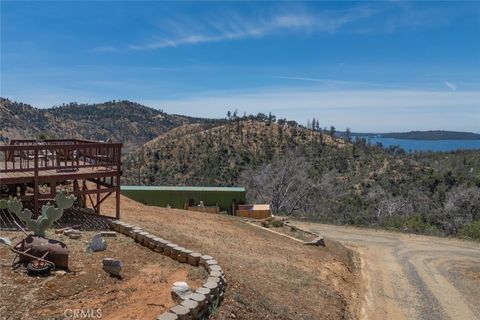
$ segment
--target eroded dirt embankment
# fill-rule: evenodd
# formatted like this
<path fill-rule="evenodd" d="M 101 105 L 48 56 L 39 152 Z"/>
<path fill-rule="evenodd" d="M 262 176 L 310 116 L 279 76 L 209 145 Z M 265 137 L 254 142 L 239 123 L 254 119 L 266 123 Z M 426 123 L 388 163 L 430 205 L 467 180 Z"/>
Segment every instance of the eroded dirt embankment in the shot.
<path fill-rule="evenodd" d="M 362 266 L 364 301 L 358 317 L 364 319 L 480 319 L 480 244 L 461 240 L 413 235 L 368 229 L 317 224 L 296 221 L 295 225 L 317 232 L 328 238 L 339 241 L 358 252 Z"/>

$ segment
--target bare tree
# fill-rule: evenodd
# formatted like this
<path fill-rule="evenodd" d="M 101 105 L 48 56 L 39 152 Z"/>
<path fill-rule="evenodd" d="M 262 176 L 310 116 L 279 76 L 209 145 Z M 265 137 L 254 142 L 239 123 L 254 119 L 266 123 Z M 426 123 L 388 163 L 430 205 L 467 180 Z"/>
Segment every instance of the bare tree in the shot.
<path fill-rule="evenodd" d="M 298 156 L 293 152 L 289 151 L 285 155 L 275 157 L 271 163 L 265 164 L 257 168 L 248 168 L 242 174 L 240 180 L 247 188 L 249 201 L 269 203 L 274 214 L 283 213 L 289 215 L 301 208 L 303 203 L 308 196 L 312 195 L 318 186 L 309 175 L 310 164 L 302 157 Z"/>
<path fill-rule="evenodd" d="M 124 163 L 125 179 L 128 184 L 132 184 L 143 185 L 143 181 L 142 170 L 146 164 L 145 160 L 145 156 L 141 148 L 138 152 L 131 154 Z"/>
<path fill-rule="evenodd" d="M 470 187 L 460 186 L 452 189 L 447 193 L 443 211 L 445 226 L 450 233 L 457 234 L 462 226 L 476 219 L 480 219 L 480 188 L 476 187 Z"/>
<path fill-rule="evenodd" d="M 412 213 L 414 209 L 412 202 L 408 199 L 401 196 L 393 196 L 387 193 L 380 185 L 373 187 L 367 195 L 367 199 L 372 203 L 375 210 L 375 216 L 378 222 L 379 221 L 386 217 L 390 217 L 398 215 L 402 215 L 406 219 L 408 215 Z"/>
<path fill-rule="evenodd" d="M 393 197 L 388 196 L 380 201 L 376 209 L 377 220 L 387 216 L 391 217 L 395 215 L 403 215 L 405 219 L 406 217 L 413 212 L 413 207 L 411 202 L 403 197 L 399 196 Z"/>

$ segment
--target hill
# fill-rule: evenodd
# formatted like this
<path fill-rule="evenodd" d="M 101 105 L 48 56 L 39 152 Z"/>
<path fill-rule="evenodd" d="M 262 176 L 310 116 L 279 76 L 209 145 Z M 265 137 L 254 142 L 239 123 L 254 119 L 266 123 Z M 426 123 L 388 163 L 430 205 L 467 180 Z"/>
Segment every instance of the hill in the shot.
<path fill-rule="evenodd" d="M 0 98 L 0 116 L 2 120 L 0 127 L 0 139 L 5 140 L 19 138 L 33 138 L 41 136 L 50 137 L 59 137 L 80 138 L 96 140 L 107 140 L 120 141 L 124 143 L 127 151 L 132 148 L 142 144 L 171 129 L 188 123 L 209 122 L 209 120 L 168 114 L 159 110 L 147 107 L 140 104 L 128 101 L 114 101 L 97 104 L 83 104 L 71 103 L 56 107 L 45 109 L 36 108 L 29 105 Z"/>
<path fill-rule="evenodd" d="M 128 184 L 171 185 L 233 185 L 237 183 L 241 173 L 247 167 L 269 162 L 276 156 L 283 153 L 288 149 L 295 149 L 299 147 L 312 147 L 316 145 L 342 147 L 347 143 L 341 139 L 334 139 L 329 135 L 307 129 L 299 126 L 295 123 L 282 121 L 277 122 L 243 118 L 239 118 L 216 126 L 201 124 L 194 124 L 178 127 L 157 137 L 126 157 L 124 163 L 124 181 Z"/>
<path fill-rule="evenodd" d="M 291 215 L 321 222 L 375 226 L 438 235 L 453 235 L 480 239 L 480 176 L 480 160 L 479 151 L 461 151 L 446 153 L 429 153 L 407 154 L 398 147 L 385 148 L 368 145 L 364 139 L 346 141 L 322 130 L 304 128 L 290 122 L 261 119 L 238 118 L 219 125 L 192 124 L 181 126 L 159 136 L 124 158 L 124 183 L 138 185 L 198 185 L 223 186 L 246 185 L 248 202 L 270 203 L 274 214 Z"/>

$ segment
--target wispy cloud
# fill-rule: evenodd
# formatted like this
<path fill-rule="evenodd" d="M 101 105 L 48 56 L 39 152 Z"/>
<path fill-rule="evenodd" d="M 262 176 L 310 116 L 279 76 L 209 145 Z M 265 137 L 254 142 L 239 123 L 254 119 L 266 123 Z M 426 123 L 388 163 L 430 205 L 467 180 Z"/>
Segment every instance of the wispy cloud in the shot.
<path fill-rule="evenodd" d="M 376 14 L 378 10 L 365 6 L 363 7 L 356 7 L 344 10 L 331 11 L 311 12 L 301 9 L 296 9 L 291 12 L 285 12 L 265 14 L 253 18 L 246 16 L 242 16 L 237 13 L 225 13 L 219 18 L 210 18 L 204 19 L 193 25 L 183 19 L 177 19 L 163 24 L 168 25 L 170 30 L 159 30 L 159 33 L 168 35 L 155 36 L 151 39 L 138 44 L 129 44 L 128 48 L 134 50 L 151 50 L 184 45 L 207 43 L 249 38 L 259 38 L 284 32 L 319 32 L 332 33 L 347 24 Z"/>
<path fill-rule="evenodd" d="M 151 21 L 148 25 L 157 26 L 154 30 L 146 29 L 139 33 L 144 39 L 131 39 L 124 43 L 103 45 L 92 49 L 91 52 L 109 52 L 127 50 L 145 51 L 184 46 L 252 38 L 261 38 L 274 35 L 283 35 L 287 33 L 296 33 L 302 35 L 317 33 L 332 34 L 338 32 L 344 32 L 368 35 L 409 30 L 414 30 L 421 27 L 435 27 L 447 25 L 463 12 L 464 8 L 446 8 L 418 7 L 404 1 L 400 2 L 364 4 L 344 9 L 329 9 L 317 10 L 314 6 L 293 4 L 283 4 L 279 6 L 271 6 L 267 9 L 257 9 L 254 14 L 229 10 L 212 12 L 206 15 L 193 17 L 174 13 L 168 17 L 162 17 L 161 22 Z"/>
<path fill-rule="evenodd" d="M 406 88 L 408 87 L 398 85 L 386 84 L 362 81 L 352 81 L 332 79 L 320 78 L 303 77 L 289 76 L 277 76 L 273 78 L 279 79 L 300 81 L 313 82 L 321 83 L 331 87 L 344 87 L 346 86 L 351 88 L 356 86 L 359 87 L 368 87 L 389 88 Z"/>
<path fill-rule="evenodd" d="M 445 84 L 450 90 L 455 91 L 457 90 L 457 85 L 451 82 L 447 81 L 445 81 Z"/>

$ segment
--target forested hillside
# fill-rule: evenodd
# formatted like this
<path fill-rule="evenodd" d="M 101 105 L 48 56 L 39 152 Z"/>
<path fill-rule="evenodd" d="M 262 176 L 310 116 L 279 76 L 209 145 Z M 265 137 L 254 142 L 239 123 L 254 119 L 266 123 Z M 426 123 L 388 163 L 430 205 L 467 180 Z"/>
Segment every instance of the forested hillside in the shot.
<path fill-rule="evenodd" d="M 263 121 L 246 118 L 233 120 L 217 126 L 196 124 L 182 126 L 159 136 L 125 158 L 124 164 L 125 170 L 125 182 L 132 184 L 143 184 L 166 185 L 178 184 L 189 185 L 232 185 L 237 183 L 241 172 L 246 168 L 271 161 L 276 155 L 283 154 L 286 150 L 300 146 L 326 146 L 335 145 L 341 148 L 345 143 L 342 139 L 334 140 L 328 135 L 299 127 L 295 122 L 280 121 L 279 123 L 267 120 Z"/>
<path fill-rule="evenodd" d="M 113 101 L 97 104 L 82 104 L 72 103 L 47 109 L 35 108 L 29 105 L 0 98 L 0 116 L 2 120 L 0 124 L 0 136 L 2 140 L 21 138 L 55 137 L 60 138 L 81 138 L 97 140 L 110 140 L 123 142 L 125 146 L 125 151 L 142 144 L 171 129 L 184 124 L 199 122 L 208 122 L 208 120 L 168 114 L 156 109 L 151 108 L 129 101 Z"/>
<path fill-rule="evenodd" d="M 291 215 L 324 222 L 385 227 L 422 233 L 444 235 L 461 235 L 474 238 L 480 236 L 480 157 L 478 151 L 463 151 L 447 153 L 419 153 L 410 155 L 395 147 L 387 149 L 367 145 L 364 140 L 349 141 L 335 137 L 334 130 L 322 130 L 315 126 L 305 128 L 284 120 L 276 121 L 271 118 L 234 118 L 221 125 L 185 125 L 161 135 L 126 157 L 124 161 L 124 181 L 129 184 L 168 185 L 246 185 L 249 200 L 253 202 L 271 203 L 274 213 Z"/>

